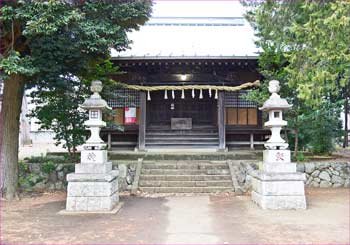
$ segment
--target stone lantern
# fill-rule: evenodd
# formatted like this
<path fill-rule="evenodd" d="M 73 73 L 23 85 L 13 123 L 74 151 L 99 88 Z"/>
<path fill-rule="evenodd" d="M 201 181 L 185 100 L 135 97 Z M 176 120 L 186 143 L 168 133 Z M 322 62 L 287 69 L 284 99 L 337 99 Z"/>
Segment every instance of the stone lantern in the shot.
<path fill-rule="evenodd" d="M 265 102 L 263 106 L 260 110 L 268 112 L 269 117 L 269 121 L 267 121 L 264 125 L 271 130 L 271 136 L 269 140 L 264 144 L 265 148 L 270 149 L 288 149 L 288 144 L 282 139 L 280 134 L 282 127 L 287 125 L 287 121 L 283 120 L 283 111 L 292 107 L 290 106 L 286 100 L 287 99 L 283 99 L 277 94 L 280 90 L 279 81 L 273 80 L 269 82 L 269 91 L 271 94 L 270 98 Z"/>
<path fill-rule="evenodd" d="M 259 206 L 264 209 L 306 209 L 306 201 L 304 189 L 304 182 L 306 178 L 304 173 L 298 173 L 296 170 L 296 163 L 291 163 L 290 151 L 286 142 L 282 139 L 280 134 L 282 127 L 287 125 L 287 122 L 283 120 L 283 111 L 291 107 L 286 100 L 281 98 L 278 94 L 280 88 L 279 81 L 273 80 L 269 82 L 269 91 L 271 95 L 260 110 L 268 112 L 269 116 L 269 120 L 265 124 L 271 131 L 271 137 L 264 145 L 266 149 L 263 152 L 263 162 L 259 164 L 259 170 L 252 172 L 252 200 Z"/>
<path fill-rule="evenodd" d="M 91 136 L 83 146 L 81 153 L 81 162 L 75 165 L 75 172 L 67 175 L 68 186 L 67 193 L 66 212 L 109 212 L 115 209 L 115 207 L 119 200 L 118 187 L 118 170 L 112 170 L 112 163 L 108 162 L 106 145 L 100 137 L 99 134 L 102 127 L 107 125 L 102 119 L 102 109 L 109 108 L 105 100 L 103 100 L 99 94 L 102 90 L 102 85 L 101 81 L 93 81 L 91 87 L 92 94 L 80 107 L 89 111 L 89 118 L 85 123 L 91 132 Z"/>
<path fill-rule="evenodd" d="M 99 93 L 102 91 L 102 85 L 101 81 L 93 81 L 91 85 L 90 89 L 93 93 L 90 98 L 86 99 L 80 107 L 83 109 L 88 110 L 89 114 L 89 119 L 84 124 L 90 129 L 91 133 L 90 137 L 83 146 L 85 150 L 86 149 L 103 149 L 107 146 L 100 137 L 100 132 L 101 128 L 106 126 L 106 123 L 102 119 L 102 110 L 107 108 L 110 109 L 106 101 L 102 99 Z"/>

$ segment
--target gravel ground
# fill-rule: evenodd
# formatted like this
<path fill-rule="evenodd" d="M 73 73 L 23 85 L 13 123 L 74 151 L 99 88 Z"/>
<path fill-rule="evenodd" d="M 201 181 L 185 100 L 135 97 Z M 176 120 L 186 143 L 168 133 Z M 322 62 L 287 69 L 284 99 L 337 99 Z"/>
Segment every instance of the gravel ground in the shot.
<path fill-rule="evenodd" d="M 2 201 L 1 209 L 1 244 L 122 244 L 191 244 L 327 244 L 350 244 L 349 231 L 349 189 L 307 189 L 308 209 L 296 211 L 268 211 L 259 209 L 250 200 L 250 196 L 235 196 L 231 194 L 209 195 L 174 195 L 170 196 L 158 195 L 129 196 L 124 194 L 121 199 L 125 204 L 116 215 L 91 214 L 87 215 L 62 215 L 56 214 L 65 207 L 65 193 L 59 192 L 22 197 L 21 200 L 10 203 Z"/>

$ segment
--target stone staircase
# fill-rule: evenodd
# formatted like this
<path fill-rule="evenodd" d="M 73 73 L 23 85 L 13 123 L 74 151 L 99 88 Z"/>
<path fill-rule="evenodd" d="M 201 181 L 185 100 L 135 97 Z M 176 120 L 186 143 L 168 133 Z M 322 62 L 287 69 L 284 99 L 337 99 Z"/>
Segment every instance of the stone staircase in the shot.
<path fill-rule="evenodd" d="M 139 188 L 142 192 L 155 193 L 210 193 L 234 191 L 229 168 L 225 161 L 145 161 L 142 166 L 139 182 Z"/>
<path fill-rule="evenodd" d="M 198 148 L 215 149 L 218 147 L 219 141 L 218 131 L 216 127 L 206 126 L 208 127 L 198 127 L 191 130 L 181 130 L 161 129 L 153 129 L 151 128 L 147 129 L 146 134 L 145 141 L 146 149 L 172 149 L 190 148 L 194 149 Z"/>

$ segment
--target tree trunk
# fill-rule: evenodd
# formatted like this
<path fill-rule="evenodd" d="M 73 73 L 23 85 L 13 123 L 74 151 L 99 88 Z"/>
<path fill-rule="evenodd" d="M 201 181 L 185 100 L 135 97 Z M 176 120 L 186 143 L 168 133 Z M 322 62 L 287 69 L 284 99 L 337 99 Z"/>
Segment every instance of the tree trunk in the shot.
<path fill-rule="evenodd" d="M 295 135 L 294 150 L 294 157 L 297 157 L 298 153 L 298 142 L 299 132 L 298 117 L 298 113 L 296 113 L 295 122 Z"/>
<path fill-rule="evenodd" d="M 4 189 L 3 188 L 3 177 L 2 179 L 3 173 L 2 162 L 1 158 L 2 160 L 2 143 L 3 129 L 2 131 L 3 123 L 2 106 L 0 108 L 0 190 Z M 1 102 L 2 104 L 2 99 Z"/>
<path fill-rule="evenodd" d="M 2 108 L 2 133 L 1 156 L 0 160 L 1 166 L 1 181 L 2 179 L 1 188 L 2 194 L 7 200 L 12 200 L 16 195 L 18 180 L 18 158 L 19 136 L 20 117 L 22 102 L 24 91 L 24 77 L 17 75 L 12 75 L 4 81 L 3 99 Z"/>
<path fill-rule="evenodd" d="M 294 150 L 294 156 L 295 158 L 298 154 L 298 138 L 299 130 L 297 127 L 295 130 L 295 135 Z"/>
<path fill-rule="evenodd" d="M 345 89 L 344 93 L 345 95 L 345 104 L 344 108 L 345 118 L 345 128 L 344 139 L 343 148 L 349 147 L 348 146 L 348 122 L 349 106 L 349 100 L 348 102 L 349 96 L 349 89 L 348 85 Z"/>

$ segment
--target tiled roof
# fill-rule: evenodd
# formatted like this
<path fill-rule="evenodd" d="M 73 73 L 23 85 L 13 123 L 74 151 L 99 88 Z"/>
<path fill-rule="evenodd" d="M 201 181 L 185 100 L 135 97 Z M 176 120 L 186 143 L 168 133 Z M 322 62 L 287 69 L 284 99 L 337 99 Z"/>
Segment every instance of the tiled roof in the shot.
<path fill-rule="evenodd" d="M 254 43 L 254 36 L 252 28 L 243 16 L 243 8 L 238 1 L 164 1 L 155 3 L 152 17 L 140 30 L 129 33 L 128 37 L 133 42 L 128 50 L 119 53 L 112 49 L 112 57 L 116 58 L 168 58 L 177 57 L 182 58 L 205 57 L 258 57 L 258 50 Z"/>

